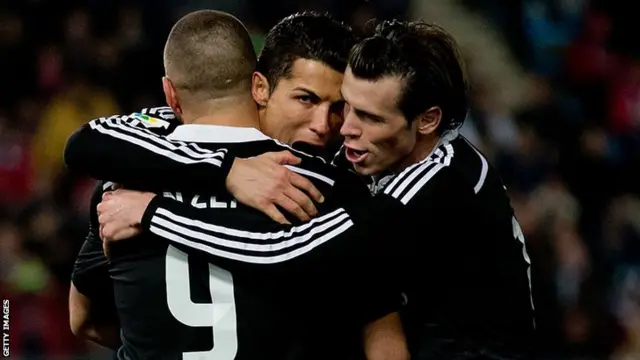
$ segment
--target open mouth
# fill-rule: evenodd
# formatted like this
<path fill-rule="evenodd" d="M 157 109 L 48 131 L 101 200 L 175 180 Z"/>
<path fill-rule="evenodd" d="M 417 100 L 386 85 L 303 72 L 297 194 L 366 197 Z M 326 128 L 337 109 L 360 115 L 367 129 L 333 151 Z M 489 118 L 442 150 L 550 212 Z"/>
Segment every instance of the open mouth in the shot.
<path fill-rule="evenodd" d="M 366 157 L 368 153 L 367 151 L 362 150 L 358 150 L 350 148 L 346 148 L 345 154 L 348 161 L 352 163 L 359 163 L 363 161 Z"/>

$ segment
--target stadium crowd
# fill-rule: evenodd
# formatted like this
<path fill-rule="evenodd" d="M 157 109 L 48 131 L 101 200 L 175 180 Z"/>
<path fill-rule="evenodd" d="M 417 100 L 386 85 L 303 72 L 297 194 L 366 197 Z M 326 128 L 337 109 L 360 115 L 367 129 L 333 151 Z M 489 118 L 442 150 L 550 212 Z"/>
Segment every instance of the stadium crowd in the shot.
<path fill-rule="evenodd" d="M 499 31 L 527 72 L 529 87 L 525 106 L 515 111 L 503 109 L 494 99 L 489 79 L 476 79 L 471 72 L 472 108 L 462 132 L 488 155 L 501 172 L 526 237 L 532 261 L 533 288 L 541 346 L 550 359 L 631 359 L 640 357 L 640 170 L 640 50 L 632 41 L 633 24 L 626 20 L 624 7 L 613 2 L 521 0 L 517 1 L 483 0 L 466 3 Z M 265 32 L 280 18 L 301 9 L 327 10 L 361 30 L 370 18 L 416 17 L 409 10 L 409 1 L 372 1 L 361 4 L 317 0 L 312 2 L 282 1 L 275 5 L 257 1 L 218 1 L 190 0 L 177 7 L 170 1 L 71 1 L 64 4 L 49 0 L 29 1 L 0 4 L 0 74 L 5 84 L 0 101 L 0 293 L 11 300 L 11 354 L 29 359 L 77 358 L 102 352 L 75 339 L 68 327 L 67 295 L 72 265 L 87 230 L 89 200 L 94 182 L 64 170 L 61 154 L 68 136 L 83 123 L 98 116 L 131 112 L 144 107 L 163 105 L 160 77 L 163 70 L 159 55 L 171 24 L 188 10 L 211 7 L 237 14 L 252 32 L 255 49 L 259 51 Z M 467 62 L 482 54 L 468 53 Z"/>

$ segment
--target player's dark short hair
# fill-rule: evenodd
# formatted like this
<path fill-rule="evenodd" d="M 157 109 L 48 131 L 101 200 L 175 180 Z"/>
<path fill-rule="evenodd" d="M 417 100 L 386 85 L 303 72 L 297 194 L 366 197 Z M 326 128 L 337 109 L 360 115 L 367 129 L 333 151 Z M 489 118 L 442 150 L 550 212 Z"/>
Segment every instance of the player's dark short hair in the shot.
<path fill-rule="evenodd" d="M 272 28 L 267 35 L 264 46 L 258 58 L 257 71 L 263 74 L 269 82 L 271 91 L 276 87 L 280 79 L 290 76 L 294 61 L 304 59 L 319 61 L 327 65 L 335 71 L 342 72 L 346 69 L 349 51 L 359 40 L 350 27 L 327 14 L 321 14 L 314 12 L 303 12 L 291 15 L 283 19 Z"/>
<path fill-rule="evenodd" d="M 349 55 L 349 66 L 356 77 L 375 81 L 387 76 L 397 76 L 403 80 L 403 88 L 398 100 L 398 107 L 410 123 L 425 111 L 434 106 L 440 107 L 443 114 L 438 130 L 440 132 L 458 127 L 463 123 L 466 116 L 468 104 L 467 95 L 467 81 L 463 63 L 458 46 L 452 36 L 440 27 L 420 21 L 404 22 L 394 20 L 381 22 L 375 29 L 374 34 L 355 46 Z"/>
<path fill-rule="evenodd" d="M 202 10 L 190 13 L 181 18 L 173 27 L 168 37 L 164 51 L 164 61 L 166 74 L 178 90 L 186 90 L 192 95 L 207 98 L 218 98 L 245 91 L 250 91 L 252 73 L 255 69 L 256 57 L 248 31 L 238 19 L 227 13 L 211 10 Z"/>

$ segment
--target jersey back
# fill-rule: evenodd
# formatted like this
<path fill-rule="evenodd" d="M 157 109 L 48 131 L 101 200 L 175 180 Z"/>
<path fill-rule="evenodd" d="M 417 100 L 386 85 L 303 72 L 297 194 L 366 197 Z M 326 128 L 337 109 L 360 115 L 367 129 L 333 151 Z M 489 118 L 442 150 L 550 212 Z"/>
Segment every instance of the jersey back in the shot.
<path fill-rule="evenodd" d="M 268 269 L 258 274 L 238 271 L 233 273 L 210 263 L 203 257 L 177 245 L 170 245 L 152 235 L 145 234 L 136 240 L 115 244 L 111 250 L 111 265 L 110 274 L 113 281 L 115 302 L 121 324 L 123 345 L 118 352 L 118 359 L 195 359 L 210 360 L 297 359 L 350 359 L 360 357 L 360 324 L 346 322 L 343 317 L 358 302 L 350 296 L 341 300 L 341 294 L 348 294 L 348 283 L 337 280 L 348 264 L 333 266 L 324 273 L 305 273 L 304 277 L 289 276 L 285 279 Z M 162 191 L 163 196 L 172 198 L 200 209 L 236 219 L 238 228 L 251 228 L 252 218 L 266 216 L 239 203 L 225 191 L 197 193 L 184 189 Z M 296 167 L 325 195 L 343 190 L 335 186 L 335 176 L 344 176 L 317 158 L 303 157 L 303 162 Z M 214 150 L 224 148 L 238 157 L 256 156 L 266 152 L 283 150 L 283 146 L 271 140 L 230 142 L 198 143 L 201 148 Z M 363 183 L 352 183 L 347 186 L 351 197 L 357 197 L 359 187 L 361 196 L 368 196 Z M 196 225 L 182 218 L 184 226 L 174 232 L 190 235 Z M 328 203 L 319 207 L 320 212 L 325 212 L 335 205 Z M 353 182 L 360 181 L 354 175 Z M 326 198 L 341 198 L 337 195 Z"/>

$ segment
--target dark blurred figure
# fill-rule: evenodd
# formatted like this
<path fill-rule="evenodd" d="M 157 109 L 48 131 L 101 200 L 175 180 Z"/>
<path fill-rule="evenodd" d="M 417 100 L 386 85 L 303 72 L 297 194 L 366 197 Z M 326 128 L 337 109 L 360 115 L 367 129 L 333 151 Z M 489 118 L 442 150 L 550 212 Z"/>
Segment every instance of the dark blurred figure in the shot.
<path fill-rule="evenodd" d="M 0 108 L 7 109 L 12 109 L 19 99 L 33 90 L 35 71 L 34 73 L 35 59 L 33 48 L 30 45 L 25 33 L 25 25 L 21 16 L 17 13 L 3 11 L 0 7 L 0 55 L 0 77 L 8 88 L 2 91 L 2 97 L 0 97 Z"/>

